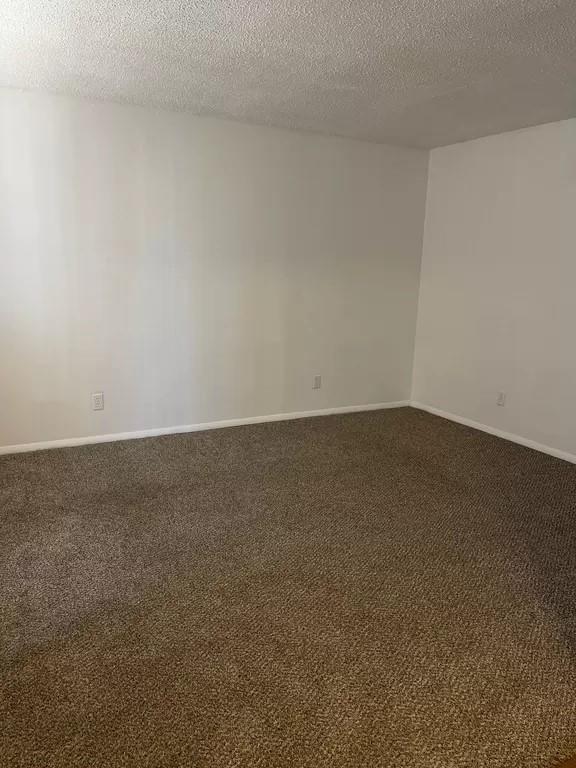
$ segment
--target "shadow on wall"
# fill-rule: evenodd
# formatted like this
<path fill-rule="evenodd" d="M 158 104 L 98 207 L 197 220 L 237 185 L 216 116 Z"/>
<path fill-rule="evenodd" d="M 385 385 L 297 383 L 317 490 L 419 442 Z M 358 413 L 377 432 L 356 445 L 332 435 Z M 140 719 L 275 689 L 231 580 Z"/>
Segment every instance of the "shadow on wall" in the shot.
<path fill-rule="evenodd" d="M 218 205 L 204 202 L 203 177 L 207 172 L 199 159 L 173 166 L 173 143 L 149 136 L 138 120 L 138 113 L 113 112 L 110 118 L 113 129 L 98 136 L 92 129 L 93 105 L 66 101 L 46 107 L 40 142 L 36 112 L 25 98 L 14 111 L 6 110 L 6 145 L 0 165 L 0 184 L 9 191 L 0 229 L 0 350 L 2 363 L 0 445 L 4 445 L 183 424 L 256 414 L 266 393 L 278 390 L 277 380 L 267 381 L 271 350 L 278 356 L 269 310 L 282 303 L 268 290 L 262 257 L 249 262 L 248 278 L 242 281 L 243 253 L 238 257 L 239 242 L 246 250 L 251 233 L 243 231 L 245 216 L 238 214 L 234 226 L 228 222 L 226 240 L 216 224 Z M 107 411 L 96 418 L 90 408 L 90 391 L 105 391 Z M 199 221 L 190 221 L 195 204 L 202 209 Z M 275 402 L 264 408 L 270 413 L 281 409 Z M 11 146 L 16 135 L 21 146 Z"/>

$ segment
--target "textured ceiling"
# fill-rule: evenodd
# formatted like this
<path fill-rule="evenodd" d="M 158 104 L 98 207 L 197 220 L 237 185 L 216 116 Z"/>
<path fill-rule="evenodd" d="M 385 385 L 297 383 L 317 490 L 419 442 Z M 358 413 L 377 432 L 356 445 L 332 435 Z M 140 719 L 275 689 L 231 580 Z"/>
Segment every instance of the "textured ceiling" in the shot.
<path fill-rule="evenodd" d="M 413 146 L 430 147 L 576 115 L 576 0 L 0 0 L 0 85 L 39 88 L 136 103 L 173 107 L 252 122 Z"/>

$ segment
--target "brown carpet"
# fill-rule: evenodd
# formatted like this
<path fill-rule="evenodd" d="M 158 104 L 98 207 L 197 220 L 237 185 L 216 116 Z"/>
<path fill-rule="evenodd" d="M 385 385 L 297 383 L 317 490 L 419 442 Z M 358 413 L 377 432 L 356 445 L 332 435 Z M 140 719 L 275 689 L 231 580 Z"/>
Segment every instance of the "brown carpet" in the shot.
<path fill-rule="evenodd" d="M 576 466 L 408 408 L 3 457 L 0 461 L 0 663 L 0 765 L 25 767 L 105 766 L 224 768 L 541 768 L 576 752 Z"/>

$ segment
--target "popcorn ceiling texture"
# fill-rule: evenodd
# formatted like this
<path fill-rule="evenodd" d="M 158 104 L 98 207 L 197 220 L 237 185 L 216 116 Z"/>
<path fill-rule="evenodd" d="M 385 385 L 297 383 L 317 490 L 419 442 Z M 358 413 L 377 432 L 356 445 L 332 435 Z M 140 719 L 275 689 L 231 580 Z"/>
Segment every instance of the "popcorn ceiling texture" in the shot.
<path fill-rule="evenodd" d="M 164 0 L 4 0 L 0 5 L 0 85 L 54 90 L 93 97 L 176 108 L 251 122 L 427 148 L 576 115 L 576 3 L 572 0 L 312 0 Z"/>

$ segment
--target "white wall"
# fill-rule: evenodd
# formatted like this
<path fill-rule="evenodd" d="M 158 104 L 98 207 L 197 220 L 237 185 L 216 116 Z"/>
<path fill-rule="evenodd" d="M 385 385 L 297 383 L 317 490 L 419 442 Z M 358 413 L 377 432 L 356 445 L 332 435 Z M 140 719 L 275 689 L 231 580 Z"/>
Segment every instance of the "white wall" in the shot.
<path fill-rule="evenodd" d="M 3 90 L 0 99 L 0 446 L 269 414 L 407 399 L 410 393 L 428 153 L 272 130 L 141 108 L 82 101 L 45 94 Z M 105 411 L 91 411 L 90 392 L 105 392 Z M 314 392 L 311 387 L 313 374 L 323 375 L 323 389 Z"/>
<path fill-rule="evenodd" d="M 576 455 L 576 119 L 436 149 L 431 152 L 413 390 L 414 399 L 437 408 Z M 497 392 L 507 392 L 506 407 L 496 406 Z"/>

